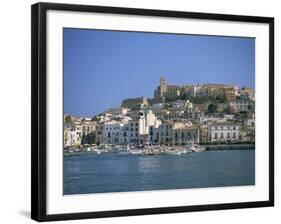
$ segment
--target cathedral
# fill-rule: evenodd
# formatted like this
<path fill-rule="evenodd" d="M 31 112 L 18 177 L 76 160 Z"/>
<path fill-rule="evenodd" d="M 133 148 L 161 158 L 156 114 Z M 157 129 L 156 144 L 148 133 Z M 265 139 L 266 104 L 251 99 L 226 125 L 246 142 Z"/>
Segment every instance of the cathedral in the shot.
<path fill-rule="evenodd" d="M 154 101 L 157 102 L 163 102 L 170 99 L 176 98 L 181 95 L 180 94 L 181 87 L 177 85 L 168 85 L 167 81 L 165 78 L 161 77 L 160 80 L 160 84 L 154 92 Z"/>

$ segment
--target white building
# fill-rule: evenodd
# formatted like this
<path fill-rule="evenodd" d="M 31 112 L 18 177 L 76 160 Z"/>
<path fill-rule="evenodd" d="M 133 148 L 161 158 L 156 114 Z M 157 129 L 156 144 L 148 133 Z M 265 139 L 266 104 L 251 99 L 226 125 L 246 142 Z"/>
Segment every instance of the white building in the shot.
<path fill-rule="evenodd" d="M 160 110 L 164 108 L 164 103 L 156 103 L 152 105 L 149 107 L 153 110 L 155 109 L 158 110 L 156 109 Z"/>
<path fill-rule="evenodd" d="M 117 121 L 111 120 L 113 121 L 106 122 L 103 126 L 103 143 L 110 144 L 120 144 L 121 139 L 122 127 L 125 125 L 122 123 Z"/>
<path fill-rule="evenodd" d="M 91 120 L 91 118 L 84 118 L 86 119 L 82 120 L 81 124 L 82 130 L 82 135 L 86 135 L 94 133 L 96 130 L 96 122 Z"/>
<path fill-rule="evenodd" d="M 201 96 L 204 91 L 200 91 L 202 87 L 202 85 L 198 84 L 194 85 L 193 84 L 190 92 L 190 96 L 193 97 Z"/>
<path fill-rule="evenodd" d="M 172 105 L 173 109 L 184 110 L 191 110 L 193 108 L 193 104 L 188 100 L 177 100 L 175 101 L 174 101 Z"/>
<path fill-rule="evenodd" d="M 240 126 L 234 123 L 226 122 L 222 122 L 218 123 L 214 123 L 208 126 L 208 137 L 211 142 L 218 142 L 235 141 L 239 141 L 239 134 Z"/>
<path fill-rule="evenodd" d="M 141 143 L 141 136 L 145 135 L 145 119 L 143 115 L 140 115 L 139 119 L 134 119 L 129 121 L 128 123 L 128 127 L 127 131 L 128 141 L 133 144 L 137 144 Z"/>
<path fill-rule="evenodd" d="M 255 125 L 255 119 L 247 119 L 244 123 L 245 127 L 246 126 L 254 127 Z"/>
<path fill-rule="evenodd" d="M 172 134 L 173 122 L 171 121 L 166 121 L 158 127 L 150 127 L 150 134 L 149 132 L 150 141 L 155 143 L 162 144 L 171 144 L 172 142 Z"/>
<path fill-rule="evenodd" d="M 235 115 L 229 114 L 224 114 L 224 119 L 228 121 L 234 120 L 235 119 Z"/>
<path fill-rule="evenodd" d="M 232 101 L 229 103 L 229 107 L 233 108 L 235 112 L 248 111 L 246 112 L 251 111 L 252 111 L 256 108 L 255 107 L 254 101 L 246 100 L 235 100 L 237 101 Z"/>
<path fill-rule="evenodd" d="M 173 108 L 169 108 L 171 109 L 162 110 L 161 113 L 156 113 L 157 117 L 160 117 L 164 119 L 165 120 L 171 120 L 173 121 L 183 119 L 198 119 L 205 114 L 194 108 L 179 109 Z"/>
<path fill-rule="evenodd" d="M 251 88 L 244 87 L 238 90 L 238 94 L 237 95 L 241 98 L 239 99 L 246 100 L 250 100 L 255 101 L 255 90 Z"/>
<path fill-rule="evenodd" d="M 140 111 L 137 113 L 132 113 L 132 117 L 131 120 L 123 121 L 116 121 L 114 120 L 104 123 L 103 128 L 103 138 L 102 142 L 109 144 L 143 144 L 150 140 L 148 139 L 149 131 L 149 127 L 157 127 L 161 124 L 161 120 L 158 120 L 156 116 L 152 113 L 151 109 L 147 111 Z"/>
<path fill-rule="evenodd" d="M 157 127 L 161 124 L 161 120 L 158 120 L 154 113 L 150 110 L 149 110 L 145 112 L 144 111 L 140 111 L 132 118 L 133 119 L 128 121 L 128 124 L 123 127 L 122 134 L 122 143 L 141 144 L 143 144 L 149 141 L 149 133 L 150 127 Z"/>
<path fill-rule="evenodd" d="M 70 123 L 72 124 L 65 124 L 64 127 L 64 147 L 75 146 L 77 146 L 81 144 L 82 134 L 82 126 L 78 124 Z"/>
<path fill-rule="evenodd" d="M 118 107 L 116 108 L 110 108 L 112 109 L 108 110 L 108 113 L 112 114 L 113 116 L 122 115 L 126 115 L 129 110 L 128 108 Z"/>
<path fill-rule="evenodd" d="M 80 145 L 81 141 L 80 137 L 77 135 L 75 131 L 68 130 L 64 130 L 64 146 L 67 147 L 71 146 Z"/>
<path fill-rule="evenodd" d="M 199 128 L 195 126 L 186 126 L 184 127 L 174 127 L 172 130 L 172 141 L 173 145 L 184 145 L 188 142 L 200 143 L 199 142 Z"/>
<path fill-rule="evenodd" d="M 206 116 L 201 116 L 199 119 L 200 123 L 215 122 L 222 122 L 226 121 L 226 120 L 225 116 L 224 118 L 219 117 L 215 117 L 211 115 L 204 115 Z"/>
<path fill-rule="evenodd" d="M 191 121 L 186 123 L 184 122 L 178 122 L 166 121 L 165 123 L 161 124 L 158 128 L 154 127 L 153 126 L 150 130 L 150 137 L 154 143 L 160 144 L 171 145 L 183 145 L 187 143 L 188 142 L 194 142 L 198 143 L 199 141 L 199 131 L 198 127 L 192 125 Z"/>

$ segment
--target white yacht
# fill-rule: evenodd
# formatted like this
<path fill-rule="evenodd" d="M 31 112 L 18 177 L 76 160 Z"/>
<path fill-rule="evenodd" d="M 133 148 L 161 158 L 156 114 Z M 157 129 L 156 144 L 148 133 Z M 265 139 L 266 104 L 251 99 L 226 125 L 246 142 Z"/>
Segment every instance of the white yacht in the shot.
<path fill-rule="evenodd" d="M 143 153 L 144 152 L 140 149 L 133 149 L 129 150 L 130 153 L 134 155 L 142 155 Z"/>
<path fill-rule="evenodd" d="M 205 147 L 195 144 L 193 144 L 191 148 L 193 152 L 201 152 L 206 150 Z"/>

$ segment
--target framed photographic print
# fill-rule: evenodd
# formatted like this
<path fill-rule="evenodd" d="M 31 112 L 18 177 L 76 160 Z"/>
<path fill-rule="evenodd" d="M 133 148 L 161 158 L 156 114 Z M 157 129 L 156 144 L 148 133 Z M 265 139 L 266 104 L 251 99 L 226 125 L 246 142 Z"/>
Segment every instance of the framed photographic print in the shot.
<path fill-rule="evenodd" d="M 32 6 L 32 219 L 43 221 L 122 216 L 273 206 L 274 202 L 274 18 L 173 11 L 46 3 L 39 3 Z"/>

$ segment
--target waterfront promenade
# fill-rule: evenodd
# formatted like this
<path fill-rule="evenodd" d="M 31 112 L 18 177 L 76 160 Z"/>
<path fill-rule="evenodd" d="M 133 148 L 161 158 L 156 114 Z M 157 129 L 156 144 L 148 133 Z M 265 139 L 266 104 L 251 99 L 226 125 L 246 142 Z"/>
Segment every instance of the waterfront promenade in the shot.
<path fill-rule="evenodd" d="M 129 149 L 123 146 L 113 147 L 107 147 L 103 146 L 97 147 L 90 147 L 74 148 L 64 149 L 64 156 L 74 156 L 86 154 L 96 154 L 101 155 L 99 154 L 114 153 L 128 154 L 137 155 L 151 155 L 170 154 L 174 154 L 179 155 L 194 152 L 199 152 L 207 150 L 223 150 L 227 151 L 234 150 L 248 150 L 255 149 L 255 144 L 216 144 L 212 145 L 208 144 L 203 144 L 199 146 L 198 150 L 185 146 L 158 146 L 146 148 L 138 148 L 132 147 L 134 148 Z"/>
<path fill-rule="evenodd" d="M 240 150 L 255 149 L 255 144 L 222 144 L 208 145 L 204 145 L 204 144 L 201 146 L 205 147 L 206 150 Z"/>

